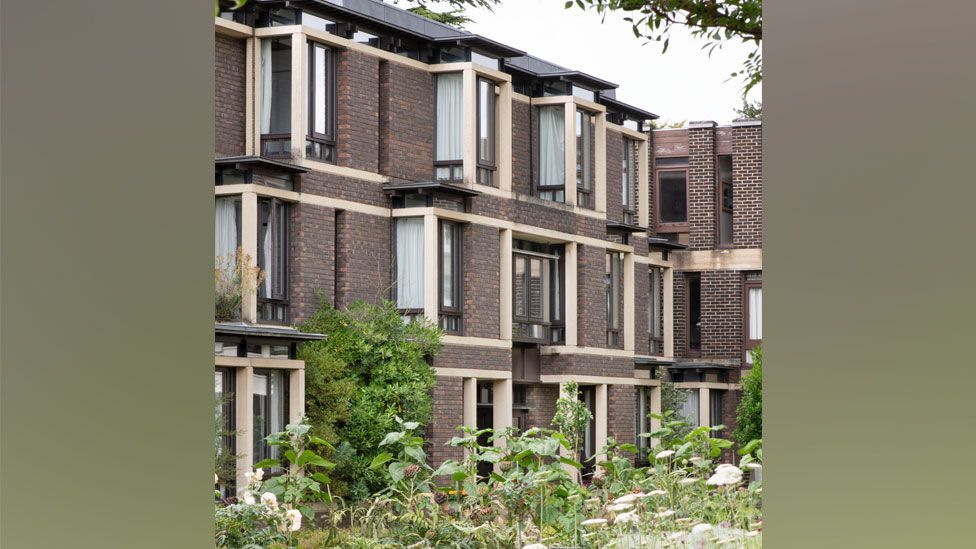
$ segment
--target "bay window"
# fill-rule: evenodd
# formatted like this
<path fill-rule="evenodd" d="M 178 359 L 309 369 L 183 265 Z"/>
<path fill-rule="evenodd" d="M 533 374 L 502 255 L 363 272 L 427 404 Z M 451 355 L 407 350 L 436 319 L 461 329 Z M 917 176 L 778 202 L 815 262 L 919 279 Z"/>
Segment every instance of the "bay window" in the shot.
<path fill-rule="evenodd" d="M 761 272 L 745 274 L 743 305 L 744 309 L 744 351 L 746 364 L 752 364 L 751 350 L 760 345 L 762 338 L 762 283 Z"/>
<path fill-rule="evenodd" d="M 269 445 L 265 438 L 274 433 L 284 431 L 287 423 L 288 373 L 284 370 L 255 370 L 252 378 L 253 420 L 253 463 L 266 459 L 277 459 L 280 454 L 280 447 Z M 279 472 L 281 469 L 272 469 L 271 472 Z"/>
<path fill-rule="evenodd" d="M 593 116 L 590 112 L 577 108 L 575 115 L 576 159 L 577 204 L 582 207 L 593 208 L 593 153 L 592 149 L 593 129 Z"/>
<path fill-rule="evenodd" d="M 619 347 L 623 346 L 622 327 L 622 313 L 623 299 L 622 295 L 623 275 L 623 254 L 619 252 L 609 252 L 605 255 L 606 289 L 607 319 L 607 347 Z"/>
<path fill-rule="evenodd" d="M 637 224 L 636 201 L 637 196 L 636 191 L 638 184 L 638 143 L 636 140 L 624 137 L 623 140 L 623 150 L 621 178 L 621 192 L 623 211 L 623 222 L 627 224 Z"/>
<path fill-rule="evenodd" d="M 477 78 L 477 85 L 477 138 L 477 182 L 484 185 L 495 186 L 496 156 L 495 152 L 496 136 L 496 83 L 483 78 Z"/>
<path fill-rule="evenodd" d="M 439 244 L 439 315 L 441 329 L 446 332 L 461 333 L 462 311 L 462 280 L 461 276 L 462 254 L 462 236 L 461 225 L 455 222 L 442 220 L 438 223 L 440 227 Z"/>
<path fill-rule="evenodd" d="M 564 341 L 565 337 L 563 274 L 563 245 L 547 245 L 518 240 L 514 243 L 517 249 L 513 253 L 513 338 L 522 341 L 549 343 L 556 343 Z"/>
<path fill-rule="evenodd" d="M 462 133 L 463 123 L 463 79 L 461 73 L 442 73 L 435 76 L 435 103 L 436 107 L 435 120 L 435 179 L 439 181 L 459 181 L 463 179 Z"/>
<path fill-rule="evenodd" d="M 325 45 L 313 42 L 308 42 L 308 134 L 306 140 L 305 157 L 334 163 L 335 133 L 335 71 L 333 50 Z"/>
<path fill-rule="evenodd" d="M 562 104 L 538 107 L 539 145 L 538 174 L 538 185 L 539 197 L 546 200 L 565 202 L 565 108 Z"/>
<path fill-rule="evenodd" d="M 290 38 L 261 39 L 260 79 L 261 93 L 260 118 L 261 144 L 261 154 L 268 156 L 291 155 L 291 99 L 292 59 Z"/>
<path fill-rule="evenodd" d="M 409 218 L 398 218 L 395 222 L 395 300 L 405 320 L 422 317 L 424 310 L 424 282 L 423 278 L 424 270 L 423 262 L 424 254 L 424 219 L 419 216 Z"/>
<path fill-rule="evenodd" d="M 264 276 L 258 287 L 258 316 L 259 320 L 285 324 L 288 320 L 289 208 L 287 203 L 273 198 L 260 198 L 258 204 L 259 219 L 257 264 Z"/>
<path fill-rule="evenodd" d="M 667 232 L 688 231 L 688 160 L 686 156 L 681 158 L 662 158 L 657 160 L 657 192 L 658 200 L 657 214 L 658 230 Z"/>
<path fill-rule="evenodd" d="M 721 247 L 730 247 L 733 243 L 733 188 L 732 155 L 720 155 L 717 160 L 718 190 L 717 196 L 718 202 L 717 209 L 718 223 L 717 240 L 716 244 Z"/>

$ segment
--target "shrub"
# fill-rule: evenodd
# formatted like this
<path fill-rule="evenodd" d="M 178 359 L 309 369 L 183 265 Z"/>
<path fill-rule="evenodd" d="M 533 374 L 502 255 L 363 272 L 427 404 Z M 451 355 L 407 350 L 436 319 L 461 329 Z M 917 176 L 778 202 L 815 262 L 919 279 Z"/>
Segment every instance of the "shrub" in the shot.
<path fill-rule="evenodd" d="M 752 351 L 753 363 L 752 369 L 743 382 L 742 398 L 737 409 L 737 424 L 735 434 L 735 438 L 740 447 L 744 447 L 754 440 L 762 440 L 762 347 L 757 347 Z"/>

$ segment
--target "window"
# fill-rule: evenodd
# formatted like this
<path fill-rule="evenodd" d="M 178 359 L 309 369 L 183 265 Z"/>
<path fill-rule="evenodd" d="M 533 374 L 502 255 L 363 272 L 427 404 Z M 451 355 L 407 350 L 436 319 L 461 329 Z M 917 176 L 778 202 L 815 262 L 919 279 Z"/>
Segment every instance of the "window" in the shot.
<path fill-rule="evenodd" d="M 261 39 L 261 103 L 260 108 L 261 154 L 270 156 L 291 155 L 291 80 L 292 76 L 291 59 L 291 39 L 287 38 Z"/>
<path fill-rule="evenodd" d="M 575 117 L 576 145 L 576 160 L 577 204 L 582 207 L 593 208 L 592 180 L 593 176 L 592 140 L 593 136 L 593 115 L 587 111 L 577 108 Z"/>
<path fill-rule="evenodd" d="M 563 312 L 563 247 L 559 245 L 546 245 L 516 240 L 517 249 L 513 254 L 513 339 L 546 343 L 555 343 L 564 341 L 565 335 Z"/>
<path fill-rule="evenodd" d="M 265 276 L 258 289 L 258 316 L 260 320 L 286 324 L 288 320 L 289 207 L 287 203 L 271 198 L 261 198 L 258 203 L 259 219 L 257 264 Z"/>
<path fill-rule="evenodd" d="M 711 389 L 709 392 L 710 404 L 709 412 L 710 422 L 710 426 L 716 427 L 723 424 L 723 401 L 724 391 L 715 389 Z M 712 431 L 710 436 L 718 438 L 721 438 L 725 431 L 724 429 L 717 431 Z"/>
<path fill-rule="evenodd" d="M 217 197 L 215 203 L 215 265 L 226 271 L 235 269 L 236 253 L 241 241 L 241 197 Z"/>
<path fill-rule="evenodd" d="M 579 400 L 584 403 L 590 412 L 591 416 L 584 430 L 583 442 L 581 450 L 581 454 L 577 460 L 584 464 L 580 472 L 582 478 L 588 481 L 593 478 L 596 468 L 595 458 L 597 450 L 596 445 L 595 418 L 596 414 L 595 404 L 596 390 L 595 386 L 580 386 Z"/>
<path fill-rule="evenodd" d="M 688 194 L 687 190 L 688 168 L 688 157 L 675 157 L 657 159 L 657 220 L 659 227 L 659 231 L 671 232 L 688 231 Z"/>
<path fill-rule="evenodd" d="M 649 316 L 648 320 L 649 334 L 649 355 L 660 356 L 664 354 L 663 341 L 663 269 L 656 267 L 649 268 L 649 303 L 648 312 Z"/>
<path fill-rule="evenodd" d="M 701 350 L 701 282 L 700 275 L 696 273 L 686 275 L 686 307 L 687 337 L 687 352 L 688 356 L 693 357 L 700 356 Z"/>
<path fill-rule="evenodd" d="M 572 95 L 579 98 L 592 102 L 595 101 L 595 92 L 592 90 L 578 86 L 574 84 L 572 87 Z"/>
<path fill-rule="evenodd" d="M 445 332 L 461 333 L 462 309 L 462 280 L 461 276 L 462 266 L 462 251 L 461 247 L 462 237 L 461 225 L 450 221 L 440 220 L 439 258 L 440 298 L 439 312 L 440 326 Z"/>
<path fill-rule="evenodd" d="M 435 179 L 441 181 L 462 181 L 462 108 L 463 104 L 462 81 L 462 73 L 445 73 L 436 75 L 435 101 L 436 105 L 435 140 Z"/>
<path fill-rule="evenodd" d="M 565 109 L 563 105 L 552 105 L 538 108 L 539 124 L 539 178 L 538 182 L 539 198 L 559 202 L 565 202 Z"/>
<path fill-rule="evenodd" d="M 475 63 L 491 69 L 498 70 L 499 66 L 499 59 L 481 53 L 475 50 L 471 50 L 471 61 Z"/>
<path fill-rule="evenodd" d="M 718 240 L 716 244 L 723 247 L 730 247 L 733 243 L 733 184 L 732 155 L 720 155 L 717 160 L 718 170 L 718 191 L 717 195 L 718 201 Z"/>
<path fill-rule="evenodd" d="M 235 461 L 236 438 L 234 434 L 236 422 L 234 394 L 235 390 L 235 371 L 231 368 L 216 367 L 215 372 L 215 453 L 218 465 L 231 464 Z M 220 490 L 225 498 L 233 494 L 233 479 L 222 479 Z"/>
<path fill-rule="evenodd" d="M 306 157 L 327 162 L 334 162 L 335 132 L 335 72 L 332 49 L 316 42 L 308 42 L 308 134 L 306 142 Z"/>
<path fill-rule="evenodd" d="M 761 344 L 762 336 L 762 283 L 761 272 L 746 273 L 744 287 L 744 351 L 746 364 L 752 364 L 751 350 Z"/>
<path fill-rule="evenodd" d="M 637 224 L 636 211 L 637 186 L 638 170 L 637 166 L 638 150 L 638 143 L 636 140 L 624 137 L 623 140 L 623 149 L 621 187 L 621 192 L 623 211 L 623 222 L 629 224 Z"/>
<path fill-rule="evenodd" d="M 699 389 L 683 389 L 686 395 L 686 398 L 679 411 L 679 415 L 684 421 L 688 423 L 690 427 L 695 428 L 700 425 L 699 416 L 700 409 L 699 406 Z"/>
<path fill-rule="evenodd" d="M 650 446 L 650 441 L 649 437 L 642 437 L 641 434 L 651 433 L 651 420 L 649 416 L 651 412 L 651 395 L 652 388 L 648 387 L 638 387 L 636 394 L 637 401 L 636 404 L 635 433 L 637 437 L 637 444 L 638 448 L 637 459 L 638 463 L 647 463 Z"/>
<path fill-rule="evenodd" d="M 424 250 L 424 219 L 420 217 L 395 219 L 395 236 L 396 256 L 395 260 L 396 280 L 396 302 L 405 320 L 422 316 L 424 311 L 424 283 L 423 278 L 424 270 L 423 266 Z"/>
<path fill-rule="evenodd" d="M 477 182 L 484 185 L 495 186 L 494 177 L 496 165 L 495 153 L 496 117 L 496 86 L 494 82 L 478 77 L 477 82 L 478 89 L 477 94 L 478 99 L 477 130 L 478 134 L 477 147 Z"/>
<path fill-rule="evenodd" d="M 287 372 L 283 370 L 255 370 L 252 380 L 253 418 L 253 458 L 255 463 L 265 459 L 278 458 L 280 453 L 280 447 L 269 445 L 264 438 L 274 433 L 284 431 L 287 421 Z M 279 472 L 281 469 L 272 469 L 271 472 Z"/>
<path fill-rule="evenodd" d="M 622 294 L 623 272 L 623 254 L 619 252 L 610 252 L 605 255 L 607 319 L 607 347 L 619 347 L 623 346 L 622 329 L 622 314 L 623 298 Z"/>
<path fill-rule="evenodd" d="M 477 390 L 476 411 L 476 427 L 478 431 L 494 428 L 493 383 L 490 381 L 478 381 L 476 386 Z M 493 468 L 492 463 L 487 461 L 479 461 L 477 468 L 479 476 L 485 478 L 491 475 Z M 483 446 L 491 446 L 490 433 L 484 433 L 478 437 L 478 442 Z"/>

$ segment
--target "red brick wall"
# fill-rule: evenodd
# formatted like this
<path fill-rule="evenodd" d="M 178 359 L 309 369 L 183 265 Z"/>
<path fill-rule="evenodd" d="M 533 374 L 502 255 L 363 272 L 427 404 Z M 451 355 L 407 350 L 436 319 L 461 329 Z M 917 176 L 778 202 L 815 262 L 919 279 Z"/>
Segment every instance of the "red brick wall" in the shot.
<path fill-rule="evenodd" d="M 715 160 L 714 127 L 692 128 L 688 129 L 689 155 L 688 188 L 689 202 L 690 249 L 694 250 L 715 249 Z"/>
<path fill-rule="evenodd" d="M 447 459 L 463 460 L 463 449 L 444 446 L 453 436 L 459 436 L 461 432 L 455 429 L 463 424 L 463 379 L 459 377 L 448 377 L 438 376 L 433 391 L 433 416 L 431 421 L 427 426 L 427 444 L 430 457 L 429 463 L 435 467 Z"/>
<path fill-rule="evenodd" d="M 378 58 L 351 50 L 341 50 L 338 55 L 337 80 L 337 165 L 374 172 L 378 172 L 379 106 L 379 65 Z"/>
<path fill-rule="evenodd" d="M 335 213 L 333 209 L 305 203 L 291 205 L 291 231 L 290 308 L 293 324 L 298 324 L 313 315 L 321 303 L 316 291 L 321 289 L 329 303 L 333 302 L 335 285 Z"/>
<path fill-rule="evenodd" d="M 528 422 L 530 427 L 552 428 L 552 420 L 555 415 L 556 407 L 556 402 L 559 397 L 559 386 L 555 384 L 540 385 L 540 384 L 527 386 L 526 391 L 526 402 L 530 409 L 528 416 Z"/>
<path fill-rule="evenodd" d="M 609 437 L 613 437 L 618 443 L 636 443 L 635 423 L 636 411 L 636 388 L 632 385 L 608 385 L 608 427 L 607 432 Z"/>
<path fill-rule="evenodd" d="M 608 356 L 589 354 L 565 354 L 561 355 L 541 355 L 541 375 L 577 375 L 619 377 L 633 377 L 634 362 L 632 358 L 617 356 Z"/>
<path fill-rule="evenodd" d="M 463 230 L 463 269 L 464 335 L 489 338 L 498 338 L 500 333 L 499 311 L 500 281 L 500 240 L 498 228 L 468 223 Z"/>
<path fill-rule="evenodd" d="M 430 74 L 424 71 L 393 62 L 381 61 L 379 65 L 379 105 L 380 109 L 379 130 L 380 134 L 379 163 L 380 172 L 400 180 L 419 181 L 431 179 L 433 175 L 435 107 L 433 97 L 433 81 Z"/>
<path fill-rule="evenodd" d="M 606 307 L 606 268 L 605 259 L 606 249 L 588 245 L 580 245 L 578 249 L 578 273 L 577 284 L 578 314 L 578 345 L 589 347 L 606 347 L 607 312 Z"/>
<path fill-rule="evenodd" d="M 246 54 L 244 41 L 217 34 L 215 40 L 215 152 L 217 157 L 243 155 L 245 148 L 245 104 Z"/>
<path fill-rule="evenodd" d="M 337 307 L 345 307 L 358 300 L 375 303 L 391 296 L 392 266 L 390 252 L 391 226 L 389 218 L 375 216 L 349 211 L 339 211 L 336 215 L 335 227 L 338 245 L 336 251 Z"/>
<path fill-rule="evenodd" d="M 648 354 L 648 345 L 649 325 L 648 321 L 649 303 L 649 295 L 650 289 L 648 268 L 644 265 L 639 263 L 635 263 L 634 270 L 635 290 L 634 329 L 635 354 Z M 625 326 L 625 330 L 629 328 Z"/>
<path fill-rule="evenodd" d="M 733 144 L 733 242 L 735 248 L 762 248 L 762 130 L 761 126 L 733 127 Z"/>
<path fill-rule="evenodd" d="M 702 301 L 702 357 L 738 359 L 742 344 L 742 274 L 737 271 L 706 271 L 701 273 Z"/>
<path fill-rule="evenodd" d="M 623 136 L 620 132 L 614 131 L 608 128 L 606 134 L 606 186 L 607 208 L 607 221 L 623 222 L 622 192 L 621 184 L 622 174 L 623 142 Z"/>
<path fill-rule="evenodd" d="M 466 368 L 483 370 L 510 371 L 512 363 L 511 354 L 511 349 L 505 348 L 486 347 L 462 345 L 451 345 L 447 344 L 442 346 L 442 350 L 433 360 L 433 366 L 440 368 Z"/>

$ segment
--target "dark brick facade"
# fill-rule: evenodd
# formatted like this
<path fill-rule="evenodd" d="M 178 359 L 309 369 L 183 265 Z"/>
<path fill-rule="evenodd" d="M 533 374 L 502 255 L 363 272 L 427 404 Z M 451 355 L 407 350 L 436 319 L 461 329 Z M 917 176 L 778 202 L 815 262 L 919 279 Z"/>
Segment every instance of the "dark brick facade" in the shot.
<path fill-rule="evenodd" d="M 338 211 L 335 224 L 337 246 L 336 251 L 336 306 L 345 307 L 358 300 L 374 303 L 391 297 L 392 266 L 390 244 L 391 226 L 390 219 L 351 211 Z"/>
<path fill-rule="evenodd" d="M 317 292 L 322 292 L 324 298 L 330 303 L 334 304 L 335 292 L 335 267 L 336 263 L 335 248 L 335 225 L 336 213 L 334 209 L 305 203 L 291 205 L 291 230 L 290 309 L 293 323 L 298 324 L 311 316 L 320 305 L 321 300 Z M 303 237 L 314 233 L 315 238 Z"/>
<path fill-rule="evenodd" d="M 379 65 L 379 93 L 380 119 L 379 172 L 396 180 L 419 181 L 431 178 L 433 174 L 434 140 L 434 104 L 431 100 L 433 93 L 433 78 L 425 71 L 382 60 Z"/>
<path fill-rule="evenodd" d="M 464 226 L 463 239 L 463 263 L 464 335 L 487 338 L 498 338 L 500 333 L 499 309 L 498 305 L 500 293 L 500 236 L 497 228 L 474 224 Z"/>
<path fill-rule="evenodd" d="M 448 446 L 444 444 L 452 438 L 461 434 L 457 428 L 463 424 L 463 378 L 438 376 L 433 392 L 433 397 L 435 404 L 432 420 L 427 426 L 427 449 L 430 455 L 430 463 L 438 464 L 448 459 L 460 461 L 463 457 L 463 449 Z"/>
<path fill-rule="evenodd" d="M 242 155 L 245 151 L 245 94 L 246 58 L 245 41 L 217 34 L 215 38 L 215 85 L 217 92 L 215 96 L 215 152 L 217 157 Z"/>
<path fill-rule="evenodd" d="M 732 149 L 733 153 L 734 206 L 733 211 L 733 240 L 735 248 L 762 248 L 762 126 L 733 127 Z"/>
<path fill-rule="evenodd" d="M 377 173 L 379 166 L 379 155 L 377 146 L 379 139 L 379 97 L 380 91 L 379 80 L 380 70 L 378 58 L 354 50 L 343 50 L 338 53 L 337 75 L 337 165 Z"/>
<path fill-rule="evenodd" d="M 714 249 L 716 240 L 715 229 L 716 201 L 715 150 L 714 127 L 703 128 L 689 128 L 688 133 L 689 161 L 688 178 L 688 217 L 690 228 L 690 250 Z"/>

